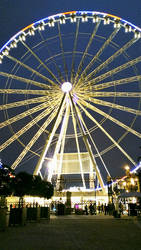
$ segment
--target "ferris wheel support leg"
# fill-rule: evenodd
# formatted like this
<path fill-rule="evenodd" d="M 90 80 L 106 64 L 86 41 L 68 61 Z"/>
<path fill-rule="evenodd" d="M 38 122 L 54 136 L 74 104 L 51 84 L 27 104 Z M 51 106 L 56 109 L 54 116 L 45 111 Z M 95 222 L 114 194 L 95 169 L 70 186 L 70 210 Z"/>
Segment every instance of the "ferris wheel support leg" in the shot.
<path fill-rule="evenodd" d="M 79 162 L 81 175 L 83 186 L 86 190 L 85 178 L 84 177 L 83 169 L 82 160 L 80 154 L 80 149 L 78 140 L 77 131 L 76 123 L 73 110 L 72 108 L 72 115 L 73 125 L 74 127 L 75 137 L 77 149 Z"/>
<path fill-rule="evenodd" d="M 49 134 L 44 147 L 40 157 L 38 161 L 35 169 L 33 175 L 38 175 L 39 172 L 42 166 L 42 164 L 44 160 L 44 159 L 49 147 L 54 135 L 57 128 L 60 122 L 61 117 L 61 113 L 63 112 L 64 103 L 65 103 L 66 96 L 65 93 L 62 99 L 61 103 L 58 109 L 58 112 L 57 112 L 55 120 L 52 128 Z"/>
<path fill-rule="evenodd" d="M 63 117 L 63 122 L 61 128 L 60 135 L 59 133 L 59 138 L 56 145 L 53 158 L 54 160 L 57 159 L 57 156 L 61 147 L 61 144 L 64 137 L 66 133 L 67 126 L 69 117 L 69 107 L 68 103 L 66 104 L 67 106 L 64 118 Z M 49 181 L 51 182 L 52 176 L 54 172 L 54 170 L 58 169 L 57 168 L 57 164 L 56 163 L 56 167 L 54 163 L 54 166 L 52 167 L 50 173 L 49 171 L 48 180 Z M 60 169 L 60 173 L 61 175 L 61 171 Z M 61 165 L 63 164 L 61 163 L 60 163 Z"/>
<path fill-rule="evenodd" d="M 74 103 L 71 95 L 69 95 L 70 97 L 71 102 L 75 113 L 79 128 L 83 137 L 83 140 L 85 144 L 87 150 L 89 154 L 90 158 L 92 162 L 93 168 L 95 169 L 96 173 L 98 179 L 103 192 L 104 194 L 106 191 L 104 185 L 104 183 L 101 176 L 99 169 L 97 168 L 95 160 L 91 149 L 87 139 L 86 135 L 84 131 L 81 123 L 79 119 L 79 115 L 78 114 Z"/>
<path fill-rule="evenodd" d="M 65 138 L 68 124 L 69 118 L 70 109 L 68 104 L 67 103 L 66 115 L 65 113 L 64 121 L 62 125 L 62 135 L 61 148 L 59 165 L 57 173 L 57 177 L 56 188 L 59 190 L 61 187 L 61 176 L 63 161 L 63 156 L 65 144 Z"/>

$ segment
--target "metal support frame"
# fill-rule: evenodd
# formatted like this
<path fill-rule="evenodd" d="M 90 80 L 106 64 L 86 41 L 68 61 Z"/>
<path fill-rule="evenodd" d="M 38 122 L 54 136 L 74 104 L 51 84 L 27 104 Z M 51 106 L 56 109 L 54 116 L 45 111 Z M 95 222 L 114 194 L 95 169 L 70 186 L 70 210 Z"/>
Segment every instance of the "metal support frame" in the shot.
<path fill-rule="evenodd" d="M 70 98 L 75 114 L 78 124 L 80 130 L 83 138 L 83 140 L 85 144 L 87 150 L 90 156 L 90 158 L 92 162 L 93 168 L 95 169 L 97 177 L 99 181 L 101 187 L 104 193 L 105 193 L 105 189 L 102 177 L 101 176 L 99 169 L 97 167 L 93 154 L 87 139 L 86 135 L 80 122 L 78 114 L 72 98 L 71 94 L 69 94 Z"/>

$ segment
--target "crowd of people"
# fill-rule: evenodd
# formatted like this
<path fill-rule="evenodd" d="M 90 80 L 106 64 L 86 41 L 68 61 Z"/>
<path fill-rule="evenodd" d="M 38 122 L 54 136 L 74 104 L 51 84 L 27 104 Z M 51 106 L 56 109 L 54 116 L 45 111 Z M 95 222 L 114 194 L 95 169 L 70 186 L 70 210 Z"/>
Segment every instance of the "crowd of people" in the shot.
<path fill-rule="evenodd" d="M 87 215 L 89 214 L 94 215 L 99 214 L 112 215 L 115 210 L 115 207 L 113 203 L 106 204 L 105 202 L 105 204 L 101 204 L 100 206 L 100 204 L 96 205 L 96 203 L 90 203 L 88 207 L 87 203 L 85 206 L 85 214 Z"/>
<path fill-rule="evenodd" d="M 74 209 L 70 204 L 68 208 L 67 204 L 62 202 L 62 200 L 61 200 L 57 202 L 52 202 L 50 207 L 51 211 L 51 212 L 62 211 L 61 214 L 65 214 L 69 212 L 69 214 L 73 213 L 81 215 L 104 215 L 112 215 L 115 217 L 119 217 L 124 214 L 126 214 L 130 216 L 136 216 L 141 214 L 141 206 L 132 203 L 126 204 L 122 204 L 124 203 L 120 202 L 119 201 L 118 208 L 119 209 L 115 208 L 115 204 L 111 202 L 107 204 L 100 204 L 99 201 L 97 205 L 96 202 L 91 202 L 83 204 L 82 203 L 78 203 L 74 205 Z"/>

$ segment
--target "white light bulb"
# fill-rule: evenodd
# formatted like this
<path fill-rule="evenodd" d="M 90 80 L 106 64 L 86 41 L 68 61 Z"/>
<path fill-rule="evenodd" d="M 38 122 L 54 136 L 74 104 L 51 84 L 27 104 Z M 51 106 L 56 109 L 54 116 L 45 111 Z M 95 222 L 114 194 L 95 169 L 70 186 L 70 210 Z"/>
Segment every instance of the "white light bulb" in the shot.
<path fill-rule="evenodd" d="M 67 93 L 68 92 L 72 89 L 72 84 L 69 82 L 64 82 L 61 87 L 62 91 Z"/>

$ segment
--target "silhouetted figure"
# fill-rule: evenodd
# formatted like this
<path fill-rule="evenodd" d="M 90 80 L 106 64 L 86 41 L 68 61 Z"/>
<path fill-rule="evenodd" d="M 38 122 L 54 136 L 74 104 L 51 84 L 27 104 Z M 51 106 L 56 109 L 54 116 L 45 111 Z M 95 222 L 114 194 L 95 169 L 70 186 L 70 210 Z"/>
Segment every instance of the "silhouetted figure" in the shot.
<path fill-rule="evenodd" d="M 120 214 L 123 214 L 123 205 L 120 201 L 119 206 L 119 210 Z"/>
<path fill-rule="evenodd" d="M 98 207 L 98 211 L 100 215 L 101 210 L 101 206 L 99 204 Z"/>
<path fill-rule="evenodd" d="M 92 202 L 89 207 L 90 213 L 92 216 L 94 213 L 94 208 L 92 204 Z"/>
<path fill-rule="evenodd" d="M 85 208 L 85 214 L 88 215 L 88 207 L 86 203 Z"/>
<path fill-rule="evenodd" d="M 108 207 L 105 202 L 104 209 L 104 214 L 107 215 L 108 213 Z"/>
<path fill-rule="evenodd" d="M 104 206 L 102 202 L 101 209 L 102 214 L 104 211 Z"/>
<path fill-rule="evenodd" d="M 96 216 L 96 203 L 94 203 L 93 206 L 93 211 Z"/>

